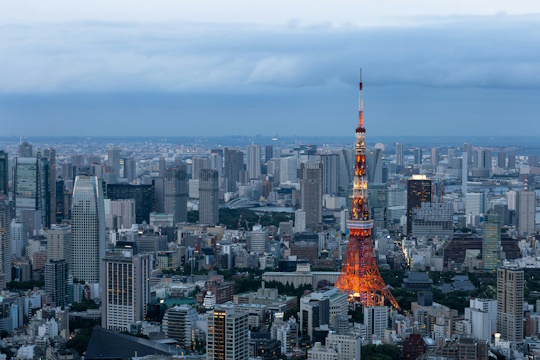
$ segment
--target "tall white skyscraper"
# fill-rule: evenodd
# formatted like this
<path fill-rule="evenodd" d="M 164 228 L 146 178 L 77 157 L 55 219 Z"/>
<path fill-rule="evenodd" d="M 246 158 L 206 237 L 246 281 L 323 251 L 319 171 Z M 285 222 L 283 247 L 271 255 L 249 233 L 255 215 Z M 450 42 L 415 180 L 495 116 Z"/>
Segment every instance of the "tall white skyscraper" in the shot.
<path fill-rule="evenodd" d="M 261 150 L 259 145 L 247 145 L 247 170 L 249 179 L 258 179 L 261 174 Z"/>
<path fill-rule="evenodd" d="M 72 271 L 72 275 L 79 280 L 83 280 L 89 283 L 99 283 L 100 279 L 100 264 L 101 260 L 105 255 L 105 222 L 104 199 L 101 182 L 97 177 L 87 176 L 76 176 L 73 193 L 72 208 L 72 254 L 73 258 Z"/>
<path fill-rule="evenodd" d="M 384 330 L 388 327 L 388 320 L 389 308 L 386 306 L 374 306 L 372 307 L 366 307 L 364 310 L 364 323 L 367 327 L 367 335 L 370 340 L 375 336 L 382 338 L 384 334 Z"/>
<path fill-rule="evenodd" d="M 298 182 L 297 169 L 297 159 L 293 156 L 286 157 L 280 158 L 280 183 L 285 183 L 289 181 L 292 183 Z"/>
<path fill-rule="evenodd" d="M 511 210 L 515 211 L 517 208 L 517 191 L 515 190 L 508 190 L 506 194 L 506 198 L 508 209 L 508 210 L 513 211 Z"/>

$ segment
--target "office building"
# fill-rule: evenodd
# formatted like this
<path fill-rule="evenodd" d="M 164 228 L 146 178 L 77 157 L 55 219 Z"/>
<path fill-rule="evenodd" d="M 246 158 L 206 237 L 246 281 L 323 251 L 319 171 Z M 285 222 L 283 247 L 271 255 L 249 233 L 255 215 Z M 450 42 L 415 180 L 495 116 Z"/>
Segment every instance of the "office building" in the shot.
<path fill-rule="evenodd" d="M 515 165 L 516 161 L 515 162 L 516 157 L 514 153 L 513 155 L 512 153 L 508 155 L 508 161 L 507 168 L 510 169 L 515 169 Z"/>
<path fill-rule="evenodd" d="M 5 195 L 3 196 L 8 197 L 8 193 L 9 188 L 8 186 L 9 172 L 9 168 L 8 164 L 9 160 L 9 154 L 5 151 L 0 151 L 0 196 Z"/>
<path fill-rule="evenodd" d="M 517 202 L 518 192 L 515 190 L 508 190 L 506 194 L 506 200 L 509 212 L 510 211 L 516 211 L 517 209 Z"/>
<path fill-rule="evenodd" d="M 103 280 L 101 283 L 101 295 L 102 327 L 110 330 L 125 331 L 129 331 L 129 325 L 138 321 L 143 321 L 146 317 L 147 305 L 150 301 L 150 284 L 149 280 L 152 268 L 151 257 L 149 254 L 139 254 L 133 255 L 126 251 L 123 253 L 112 253 L 103 258 L 101 265 L 102 266 Z"/>
<path fill-rule="evenodd" d="M 109 179 L 113 181 L 110 182 L 115 183 L 120 177 L 120 151 L 121 151 L 119 147 L 112 146 L 108 146 L 108 163 L 109 171 L 108 171 L 111 176 Z"/>
<path fill-rule="evenodd" d="M 227 180 L 227 192 L 234 192 L 238 190 L 237 184 L 240 179 L 239 174 L 244 168 L 244 155 L 242 151 L 238 150 L 234 150 L 225 148 L 224 151 L 224 175 Z"/>
<path fill-rule="evenodd" d="M 253 231 L 249 232 L 248 244 L 249 250 L 254 252 L 258 254 L 262 254 L 268 251 L 269 238 L 269 234 L 268 229 L 263 229 L 259 226 L 255 226 Z"/>
<path fill-rule="evenodd" d="M 297 159 L 293 156 L 284 157 L 280 158 L 280 183 L 288 183 L 286 182 L 294 183 L 298 183 L 297 164 Z"/>
<path fill-rule="evenodd" d="M 484 192 L 477 192 L 473 193 L 466 193 L 466 201 L 465 208 L 466 214 L 478 215 L 482 214 L 486 214 L 487 210 L 487 194 Z"/>
<path fill-rule="evenodd" d="M 403 144 L 401 143 L 396 143 L 396 165 L 399 166 L 403 166 L 404 162 L 403 161 Z"/>
<path fill-rule="evenodd" d="M 435 147 L 431 149 L 431 165 L 434 166 L 438 166 L 440 161 L 440 158 L 439 149 Z"/>
<path fill-rule="evenodd" d="M 517 193 L 516 209 L 517 215 L 519 236 L 530 236 L 535 234 L 535 219 L 536 209 L 535 207 L 536 195 L 534 191 L 524 190 Z"/>
<path fill-rule="evenodd" d="M 388 325 L 388 320 L 389 308 L 386 306 L 374 306 L 370 307 L 364 307 L 364 325 L 366 326 L 368 339 L 372 340 L 374 336 L 380 339 L 383 339 L 385 329 L 387 329 Z"/>
<path fill-rule="evenodd" d="M 158 175 L 161 179 L 162 178 L 165 176 L 166 164 L 165 158 L 162 156 L 159 157 L 158 166 Z"/>
<path fill-rule="evenodd" d="M 301 164 L 301 178 L 300 182 L 301 198 L 301 209 L 306 213 L 305 227 L 309 230 L 315 230 L 316 226 L 322 222 L 322 164 L 320 163 L 307 162 Z"/>
<path fill-rule="evenodd" d="M 47 226 L 50 214 L 49 212 L 50 190 L 48 184 L 49 180 L 48 165 L 47 159 L 38 157 L 17 157 L 14 172 L 14 186 L 13 197 L 15 204 L 15 211 L 16 217 L 20 218 L 24 210 L 36 210 L 40 212 L 41 222 L 43 225 Z"/>
<path fill-rule="evenodd" d="M 412 235 L 416 237 L 425 236 L 435 236 L 444 237 L 453 235 L 453 215 L 454 211 L 452 203 L 433 203 L 423 202 L 420 208 L 413 208 Z"/>
<path fill-rule="evenodd" d="M 321 162 L 323 166 L 323 172 L 324 170 L 323 179 L 323 193 L 331 195 L 337 195 L 338 191 L 339 169 L 339 156 L 336 154 L 325 154 L 321 156 Z"/>
<path fill-rule="evenodd" d="M 506 168 L 506 155 L 504 151 L 500 151 L 498 154 L 497 159 L 497 167 L 501 168 L 502 169 Z"/>
<path fill-rule="evenodd" d="M 355 334 L 345 334 L 329 333 L 326 339 L 326 345 L 335 349 L 337 349 L 339 356 L 339 360 L 361 360 L 361 350 L 362 340 L 360 336 Z"/>
<path fill-rule="evenodd" d="M 444 359 L 467 360 L 471 359 L 480 360 L 488 360 L 489 350 L 489 345 L 488 341 L 471 338 L 461 337 L 444 343 L 443 345 L 434 349 L 430 354 L 429 359 Z"/>
<path fill-rule="evenodd" d="M 213 226 L 219 224 L 219 219 L 218 178 L 218 171 L 207 169 L 203 169 L 200 174 L 199 183 L 199 223 Z"/>
<path fill-rule="evenodd" d="M 219 307 L 215 310 L 207 313 L 207 326 L 208 330 L 207 335 L 206 360 L 248 360 L 248 312 L 236 312 L 232 309 Z"/>
<path fill-rule="evenodd" d="M 107 200 L 108 209 L 108 213 L 106 216 L 106 220 L 108 224 L 108 228 L 113 229 L 127 229 L 131 228 L 133 224 L 137 224 L 136 219 L 136 207 L 134 199 L 125 199 L 121 200 Z"/>
<path fill-rule="evenodd" d="M 5 277 L 4 281 L 7 282 L 11 281 L 12 275 L 11 269 L 12 267 L 12 260 L 11 237 L 10 233 L 11 227 L 11 214 L 9 202 L 8 198 L 0 194 L 0 265 L 0 274 L 4 275 Z"/>
<path fill-rule="evenodd" d="M 192 159 L 192 172 L 191 170 L 192 179 L 199 179 L 200 175 L 200 171 L 203 169 L 210 169 L 212 168 L 211 163 L 211 159 L 207 157 L 203 157 L 195 156 Z"/>
<path fill-rule="evenodd" d="M 248 145 L 247 148 L 247 158 L 246 156 L 247 163 L 248 179 L 259 179 L 261 172 L 261 149 L 259 145 Z"/>
<path fill-rule="evenodd" d="M 183 223 L 187 222 L 187 209 L 188 187 L 187 174 L 185 169 L 181 168 L 168 169 L 166 170 L 164 180 L 164 212 L 168 214 L 173 214 L 176 223 Z"/>
<path fill-rule="evenodd" d="M 414 151 L 414 164 L 417 165 L 421 165 L 422 163 L 423 158 L 422 149 L 420 148 L 415 148 Z"/>
<path fill-rule="evenodd" d="M 64 307 L 68 305 L 68 293 L 67 289 L 68 285 L 68 275 L 69 271 L 68 264 L 65 260 L 49 260 L 45 265 L 44 273 L 45 281 L 45 291 L 51 298 L 57 307 Z"/>
<path fill-rule="evenodd" d="M 197 311 L 192 306 L 184 304 L 184 305 L 177 306 L 167 309 L 162 321 L 162 330 L 168 338 L 176 340 L 182 348 L 188 348 L 191 346 L 192 336 L 192 331 L 195 327 L 195 324 L 198 318 Z"/>
<path fill-rule="evenodd" d="M 13 258 L 21 258 L 25 253 L 27 245 L 28 245 L 27 232 L 23 223 L 20 221 L 13 219 L 11 223 L 10 231 L 11 243 L 11 251 Z"/>
<path fill-rule="evenodd" d="M 366 162 L 368 183 L 383 183 L 383 159 L 382 150 L 378 148 L 368 149 L 366 156 Z"/>
<path fill-rule="evenodd" d="M 523 325 L 524 279 L 524 271 L 516 266 L 504 266 L 497 270 L 497 330 L 501 335 L 501 339 L 519 343 L 523 341 Z"/>
<path fill-rule="evenodd" d="M 53 225 L 51 229 L 47 230 L 47 250 L 48 260 L 52 260 L 56 261 L 65 260 L 69 267 L 72 262 L 72 253 L 71 226 L 64 224 L 59 225 Z"/>
<path fill-rule="evenodd" d="M 133 183 L 137 178 L 137 173 L 136 160 L 132 158 L 125 158 L 124 161 L 124 177 L 129 183 Z"/>
<path fill-rule="evenodd" d="M 151 185 L 116 184 L 107 184 L 107 197 L 111 200 L 116 200 L 131 199 L 135 200 L 135 212 L 137 224 L 142 224 L 144 220 L 146 223 L 150 223 L 150 213 L 155 211 L 155 203 L 154 199 L 155 189 L 155 182 Z"/>
<path fill-rule="evenodd" d="M 315 342 L 314 346 L 307 351 L 307 360 L 340 360 L 339 356 L 338 349 L 327 346 L 323 346 L 320 342 Z"/>
<path fill-rule="evenodd" d="M 474 309 L 484 312 L 488 314 L 489 321 L 490 323 L 489 327 L 490 341 L 491 339 L 491 335 L 497 332 L 497 300 L 487 299 L 481 299 L 478 298 L 470 300 L 470 306 L 471 310 Z M 474 323 L 473 325 L 473 331 L 474 329 Z"/>
<path fill-rule="evenodd" d="M 265 148 L 265 163 L 266 163 L 271 160 L 274 156 L 273 155 L 273 146 L 271 145 L 266 145 Z"/>
<path fill-rule="evenodd" d="M 71 220 L 72 231 L 71 235 L 72 241 L 72 275 L 77 279 L 91 283 L 99 283 L 100 279 L 100 261 L 105 255 L 105 248 L 106 244 L 105 233 L 105 221 L 104 200 L 101 181 L 97 177 L 85 176 L 77 176 L 75 182 L 73 193 L 72 208 L 72 222 Z"/>
<path fill-rule="evenodd" d="M 347 294 L 339 291 L 334 287 L 310 293 L 311 294 L 301 297 L 300 304 L 299 321 L 300 329 L 303 335 L 308 335 L 313 341 L 313 333 L 314 329 L 323 325 L 329 325 L 333 323 L 335 316 L 348 315 L 348 305 Z"/>
<path fill-rule="evenodd" d="M 537 155 L 529 155 L 528 158 L 528 163 L 529 167 L 539 167 L 539 156 Z"/>
<path fill-rule="evenodd" d="M 211 159 L 211 164 L 210 169 L 218 171 L 218 174 L 221 179 L 223 176 L 223 169 L 224 165 L 223 150 L 221 149 L 212 149 L 211 152 L 210 161 Z"/>
<path fill-rule="evenodd" d="M 473 154 L 473 149 L 472 144 L 468 143 L 464 143 L 462 153 L 463 154 L 465 155 L 464 158 L 467 159 L 467 164 L 471 166 Z"/>
<path fill-rule="evenodd" d="M 495 270 L 500 266 L 501 250 L 501 217 L 497 214 L 488 214 L 485 219 L 482 246 L 482 257 L 484 269 L 491 271 Z"/>
<path fill-rule="evenodd" d="M 420 208 L 422 203 L 431 202 L 431 180 L 427 179 L 426 175 L 413 175 L 413 177 L 407 181 L 407 235 L 410 236 L 412 232 L 413 209 Z"/>

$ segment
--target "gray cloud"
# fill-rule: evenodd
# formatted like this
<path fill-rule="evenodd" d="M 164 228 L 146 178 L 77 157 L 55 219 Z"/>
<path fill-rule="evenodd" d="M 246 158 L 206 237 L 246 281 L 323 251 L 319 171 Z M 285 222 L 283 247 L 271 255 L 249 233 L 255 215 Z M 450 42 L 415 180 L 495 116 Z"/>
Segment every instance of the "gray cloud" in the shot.
<path fill-rule="evenodd" d="M 293 21 L 286 26 L 189 24 L 144 24 L 96 22 L 70 23 L 38 26 L 3 25 L 0 30 L 0 91 L 4 93 L 65 92 L 154 91 L 176 92 L 195 91 L 250 92 L 272 87 L 300 87 L 323 86 L 336 82 L 353 83 L 357 81 L 357 72 L 360 65 L 366 68 L 366 80 L 377 86 L 416 84 L 431 87 L 475 87 L 536 88 L 540 86 L 540 16 L 498 16 L 487 17 L 462 17 L 427 20 L 421 25 L 382 27 L 334 26 L 326 25 L 303 27 L 300 21 Z"/>

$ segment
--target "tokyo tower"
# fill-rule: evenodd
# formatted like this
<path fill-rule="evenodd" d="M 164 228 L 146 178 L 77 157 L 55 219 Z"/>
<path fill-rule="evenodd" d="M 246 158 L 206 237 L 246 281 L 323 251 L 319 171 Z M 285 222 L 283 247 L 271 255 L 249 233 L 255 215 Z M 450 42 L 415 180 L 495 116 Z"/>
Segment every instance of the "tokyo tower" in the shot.
<path fill-rule="evenodd" d="M 385 299 L 389 301 L 395 308 L 400 309 L 398 304 L 382 279 L 376 264 L 371 236 L 371 230 L 374 222 L 370 218 L 368 200 L 366 162 L 365 130 L 363 121 L 362 74 L 360 69 L 360 78 L 359 89 L 360 93 L 359 108 L 359 122 L 356 131 L 356 141 L 355 148 L 356 152 L 355 161 L 351 216 L 346 225 L 349 230 L 349 239 L 346 253 L 341 272 L 335 286 L 341 291 L 349 294 L 349 300 L 362 303 L 364 307 L 384 305 Z"/>

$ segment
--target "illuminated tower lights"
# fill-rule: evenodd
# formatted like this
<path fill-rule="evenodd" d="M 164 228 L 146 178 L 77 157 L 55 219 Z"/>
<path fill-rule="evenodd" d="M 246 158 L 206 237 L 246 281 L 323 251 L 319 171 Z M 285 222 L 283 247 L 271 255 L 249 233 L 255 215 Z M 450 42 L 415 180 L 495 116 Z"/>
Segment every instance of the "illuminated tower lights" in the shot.
<path fill-rule="evenodd" d="M 359 106 L 359 123 L 356 131 L 355 160 L 351 216 L 346 225 L 349 230 L 349 241 L 341 273 L 335 285 L 340 291 L 348 293 L 350 301 L 359 302 L 365 307 L 380 306 L 384 304 L 386 298 L 394 307 L 399 309 L 399 306 L 383 280 L 376 265 L 371 237 L 371 230 L 373 226 L 373 222 L 369 217 L 366 164 L 365 130 L 363 120 L 362 75 L 360 70 L 360 78 L 359 89 L 360 93 Z"/>

